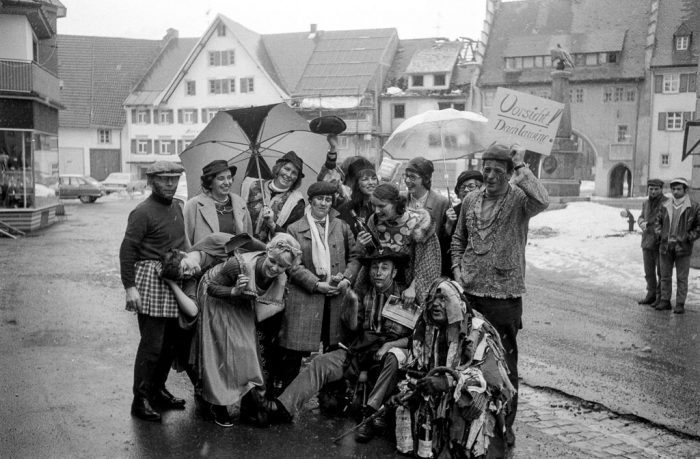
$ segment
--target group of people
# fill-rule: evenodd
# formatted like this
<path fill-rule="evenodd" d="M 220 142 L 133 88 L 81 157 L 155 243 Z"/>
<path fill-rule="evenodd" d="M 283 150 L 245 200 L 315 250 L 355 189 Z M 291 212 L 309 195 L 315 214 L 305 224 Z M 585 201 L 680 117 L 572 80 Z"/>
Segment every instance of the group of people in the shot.
<path fill-rule="evenodd" d="M 673 179 L 670 183 L 671 198 L 667 197 L 663 194 L 664 181 L 657 179 L 647 180 L 648 199 L 643 203 L 642 211 L 637 221 L 642 233 L 641 243 L 647 291 L 646 295 L 638 304 L 649 305 L 657 310 L 671 310 L 676 314 L 684 314 L 687 294 L 690 260 L 694 243 L 700 236 L 700 204 L 691 200 L 688 194 L 688 181 L 683 177 Z M 672 278 L 674 266 L 676 271 L 676 291 L 675 304 L 671 306 Z"/>
<path fill-rule="evenodd" d="M 385 413 L 396 410 L 397 447 L 404 453 L 415 449 L 421 458 L 446 453 L 459 457 L 501 457 L 514 442 L 513 425 L 517 409 L 518 361 L 517 334 L 521 327 L 528 220 L 549 206 L 547 191 L 522 160 L 522 153 L 497 143 L 484 151 L 482 171 L 463 171 L 454 190 L 460 201 L 457 205 L 431 187 L 433 163 L 421 156 L 408 161 L 403 178 L 408 192 L 401 192 L 395 184 L 379 180 L 374 164 L 360 156 L 339 165 L 332 134 L 326 164 L 304 197 L 299 190 L 304 171 L 303 160 L 290 151 L 275 163 L 272 180 L 244 179 L 240 196 L 232 191 L 236 169 L 221 158 L 203 167 L 201 179 L 202 192 L 181 206 L 173 198 L 182 169 L 177 163 L 157 162 L 146 171 L 152 194 L 131 212 L 119 255 L 127 309 L 136 312 L 141 338 L 135 358 L 132 416 L 158 422 L 163 410 L 184 408 L 186 401 L 170 394 L 165 385 L 170 367 L 187 372 L 197 397 L 222 428 L 234 425 L 234 407 L 238 407 L 241 420 L 261 426 L 292 421 L 312 397 L 320 393 L 328 407 L 349 405 L 360 383 L 369 389 L 360 408 L 363 420 L 355 431 L 356 441 L 367 442 L 392 420 Z M 303 359 L 318 353 L 303 370 Z"/>

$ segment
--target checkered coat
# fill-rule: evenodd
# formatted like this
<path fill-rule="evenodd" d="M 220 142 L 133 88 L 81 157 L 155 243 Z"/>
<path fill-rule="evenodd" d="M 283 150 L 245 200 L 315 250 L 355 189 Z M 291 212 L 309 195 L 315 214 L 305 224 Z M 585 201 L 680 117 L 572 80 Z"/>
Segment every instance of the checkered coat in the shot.
<path fill-rule="evenodd" d="M 280 334 L 280 345 L 285 348 L 300 351 L 317 351 L 320 344 L 325 295 L 313 292 L 314 287 L 319 280 L 312 259 L 312 244 L 309 224 L 307 218 L 302 218 L 289 226 L 288 231 L 300 244 L 302 252 L 301 264 L 291 270 L 283 322 Z M 331 211 L 329 218 L 329 227 L 328 242 L 331 249 L 331 266 L 332 274 L 342 273 L 353 283 L 359 269 L 358 255 L 355 245 L 355 239 L 348 224 L 336 217 L 337 212 Z M 338 343 L 340 331 L 340 315 L 342 296 L 330 297 L 330 341 L 329 345 Z"/>

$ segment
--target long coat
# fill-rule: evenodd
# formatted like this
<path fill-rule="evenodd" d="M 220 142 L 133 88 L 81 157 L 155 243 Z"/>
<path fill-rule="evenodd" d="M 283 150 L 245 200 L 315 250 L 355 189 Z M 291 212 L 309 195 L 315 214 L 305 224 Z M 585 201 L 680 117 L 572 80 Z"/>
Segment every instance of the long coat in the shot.
<path fill-rule="evenodd" d="M 302 249 L 301 263 L 290 270 L 290 279 L 282 327 L 280 334 L 280 345 L 285 348 L 300 351 L 318 351 L 321 334 L 325 299 L 325 295 L 312 292 L 318 280 L 312 258 L 312 242 L 308 219 L 304 217 L 289 226 L 288 233 L 298 241 Z M 337 213 L 332 210 L 329 216 L 328 244 L 330 248 L 331 266 L 331 274 L 334 275 L 340 272 L 353 283 L 359 269 L 358 253 L 355 244 L 355 239 L 347 223 L 336 217 Z M 341 332 L 340 318 L 342 295 L 330 297 L 330 341 L 329 345 L 337 343 Z"/>
<path fill-rule="evenodd" d="M 219 232 L 219 222 L 214 201 L 210 196 L 203 193 L 188 200 L 184 208 L 185 231 L 187 239 L 190 245 L 194 245 L 208 235 L 214 232 Z M 245 202 L 240 196 L 234 193 L 229 194 L 232 203 L 234 222 L 236 234 L 246 233 L 253 234 L 252 221 Z"/>

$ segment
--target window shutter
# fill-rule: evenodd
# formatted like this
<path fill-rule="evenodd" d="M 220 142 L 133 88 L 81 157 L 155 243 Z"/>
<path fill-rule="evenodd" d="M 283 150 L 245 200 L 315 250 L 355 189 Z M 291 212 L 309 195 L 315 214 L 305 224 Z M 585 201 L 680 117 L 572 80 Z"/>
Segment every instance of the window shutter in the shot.
<path fill-rule="evenodd" d="M 692 73 L 694 74 L 688 74 L 688 92 L 696 92 L 696 74 Z"/>
<path fill-rule="evenodd" d="M 153 149 L 152 140 L 148 139 L 146 142 L 146 152 L 149 154 L 153 153 Z"/>
<path fill-rule="evenodd" d="M 688 121 L 692 120 L 693 112 L 683 112 L 682 117 L 683 115 L 682 122 L 682 127 L 684 130 L 687 121 Z"/>
<path fill-rule="evenodd" d="M 146 123 L 149 124 L 151 123 L 151 110 L 149 109 L 147 110 L 146 111 Z"/>
<path fill-rule="evenodd" d="M 155 124 L 159 124 L 160 120 L 159 118 L 160 116 L 160 110 L 154 110 L 153 113 L 153 123 Z"/>
<path fill-rule="evenodd" d="M 193 115 L 193 122 L 194 124 L 198 123 L 198 112 L 196 109 L 192 111 Z"/>
<path fill-rule="evenodd" d="M 654 86 L 654 92 L 657 93 L 662 93 L 663 89 L 663 75 L 655 75 Z"/>
<path fill-rule="evenodd" d="M 665 130 L 666 128 L 666 114 L 665 112 L 663 113 L 659 113 L 658 124 L 658 130 Z"/>
<path fill-rule="evenodd" d="M 136 139 L 131 139 L 131 154 L 133 154 L 137 153 L 137 143 Z"/>
<path fill-rule="evenodd" d="M 177 140 L 177 150 L 176 150 L 179 155 L 183 150 L 183 144 L 182 140 Z"/>
<path fill-rule="evenodd" d="M 206 120 L 207 118 L 207 109 L 203 108 L 201 110 L 201 118 L 202 120 Z"/>
<path fill-rule="evenodd" d="M 183 123 L 183 111 L 182 109 L 178 109 L 178 123 L 181 124 Z"/>
<path fill-rule="evenodd" d="M 160 141 L 158 140 L 154 140 L 154 153 L 159 154 L 161 153 L 160 148 Z"/>
<path fill-rule="evenodd" d="M 680 81 L 679 92 L 681 93 L 688 92 L 688 74 L 680 74 Z"/>
<path fill-rule="evenodd" d="M 135 109 L 131 109 L 131 119 L 133 124 L 136 124 L 137 122 L 137 110 Z"/>

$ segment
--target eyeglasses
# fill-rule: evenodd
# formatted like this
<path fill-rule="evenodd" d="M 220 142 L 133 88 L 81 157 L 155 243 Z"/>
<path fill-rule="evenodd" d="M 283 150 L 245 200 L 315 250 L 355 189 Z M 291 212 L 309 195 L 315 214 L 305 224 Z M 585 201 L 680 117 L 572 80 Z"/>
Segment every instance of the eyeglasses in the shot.
<path fill-rule="evenodd" d="M 409 181 L 414 182 L 419 179 L 420 179 L 420 176 L 414 174 L 404 173 L 403 176 L 404 179 Z"/>
<path fill-rule="evenodd" d="M 467 190 L 472 191 L 478 188 L 478 185 L 473 183 L 469 183 L 471 184 L 464 184 L 459 188 L 462 190 Z"/>

